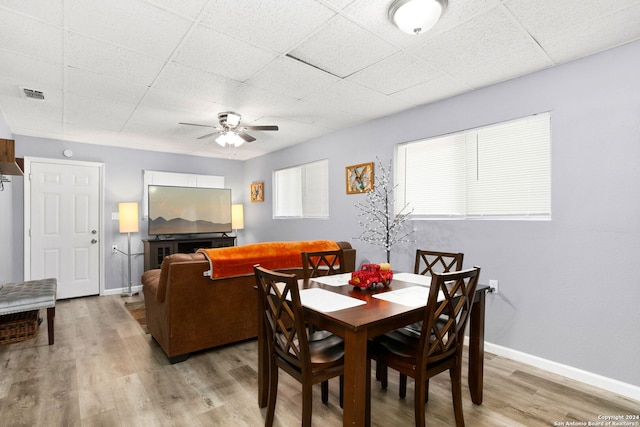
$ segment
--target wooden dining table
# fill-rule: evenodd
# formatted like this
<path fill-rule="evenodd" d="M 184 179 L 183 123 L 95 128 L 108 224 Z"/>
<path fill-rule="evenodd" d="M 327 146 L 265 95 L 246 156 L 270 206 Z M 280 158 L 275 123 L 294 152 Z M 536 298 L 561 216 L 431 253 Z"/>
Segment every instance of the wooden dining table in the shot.
<path fill-rule="evenodd" d="M 339 286 L 319 282 L 313 279 L 307 282 L 300 281 L 300 290 L 318 288 L 363 301 L 361 305 L 335 311 L 322 310 L 311 308 L 302 301 L 305 312 L 305 320 L 321 329 L 329 331 L 343 338 L 345 347 L 344 365 L 344 383 L 343 426 L 365 426 L 367 422 L 368 389 L 370 381 L 370 364 L 367 358 L 367 341 L 371 338 L 422 320 L 424 316 L 425 305 L 411 306 L 378 298 L 373 295 L 414 287 L 420 281 L 424 281 L 424 276 L 413 279 L 411 274 L 404 273 L 399 275 L 404 280 L 394 278 L 388 287 L 378 285 L 374 288 L 363 289 L 346 284 Z M 478 405 L 482 403 L 483 386 L 485 299 L 489 286 L 479 284 L 476 290 L 469 325 L 469 354 L 468 381 L 472 402 Z M 266 407 L 268 398 L 268 356 L 263 330 L 263 318 L 261 312 L 259 316 L 258 353 L 258 398 L 260 407 Z"/>

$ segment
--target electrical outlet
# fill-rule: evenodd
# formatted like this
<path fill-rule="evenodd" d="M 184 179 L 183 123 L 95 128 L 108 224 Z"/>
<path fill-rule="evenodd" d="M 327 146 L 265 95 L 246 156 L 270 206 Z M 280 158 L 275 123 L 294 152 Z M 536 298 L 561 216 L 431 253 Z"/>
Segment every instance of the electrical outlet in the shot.
<path fill-rule="evenodd" d="M 489 286 L 492 290 L 492 293 L 499 293 L 499 285 L 498 280 L 494 280 L 492 279 L 490 280 L 489 281 Z"/>
<path fill-rule="evenodd" d="M 118 250 L 118 246 L 116 245 L 112 245 L 112 253 L 117 253 Z"/>

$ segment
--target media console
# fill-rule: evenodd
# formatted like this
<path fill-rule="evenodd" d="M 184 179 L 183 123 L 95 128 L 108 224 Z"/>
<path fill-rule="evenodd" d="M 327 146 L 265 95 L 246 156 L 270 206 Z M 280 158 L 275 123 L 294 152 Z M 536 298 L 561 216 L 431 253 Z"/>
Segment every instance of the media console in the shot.
<path fill-rule="evenodd" d="M 177 253 L 193 253 L 202 248 L 230 247 L 235 245 L 235 237 L 223 236 L 217 236 L 213 237 L 176 238 L 156 239 L 149 239 L 143 240 L 144 248 L 144 270 L 156 269 L 160 267 L 163 260 L 166 256 Z"/>

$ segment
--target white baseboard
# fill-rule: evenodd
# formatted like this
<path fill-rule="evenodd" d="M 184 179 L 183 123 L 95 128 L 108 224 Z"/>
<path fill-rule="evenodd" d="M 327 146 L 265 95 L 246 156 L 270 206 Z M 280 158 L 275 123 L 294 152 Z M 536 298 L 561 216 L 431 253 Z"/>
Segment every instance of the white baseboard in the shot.
<path fill-rule="evenodd" d="M 127 293 L 128 291 L 128 287 L 124 287 L 120 288 L 110 289 L 105 289 L 102 294 L 103 296 L 112 295 L 122 295 Z M 136 286 L 132 286 L 131 289 L 132 293 L 137 293 L 142 292 L 142 285 L 138 285 Z"/>
<path fill-rule="evenodd" d="M 556 374 L 594 386 L 625 396 L 632 399 L 640 401 L 640 387 L 596 374 L 525 353 L 505 347 L 487 342 L 485 342 L 485 351 L 545 370 L 552 373 Z"/>

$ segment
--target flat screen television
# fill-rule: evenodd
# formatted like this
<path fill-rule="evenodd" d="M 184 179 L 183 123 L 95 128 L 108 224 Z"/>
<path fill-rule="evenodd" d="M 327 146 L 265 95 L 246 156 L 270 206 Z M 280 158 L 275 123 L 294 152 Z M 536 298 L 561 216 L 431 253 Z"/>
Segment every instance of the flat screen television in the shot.
<path fill-rule="evenodd" d="M 231 189 L 148 185 L 148 232 L 149 236 L 224 233 L 232 231 L 231 210 Z"/>

